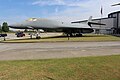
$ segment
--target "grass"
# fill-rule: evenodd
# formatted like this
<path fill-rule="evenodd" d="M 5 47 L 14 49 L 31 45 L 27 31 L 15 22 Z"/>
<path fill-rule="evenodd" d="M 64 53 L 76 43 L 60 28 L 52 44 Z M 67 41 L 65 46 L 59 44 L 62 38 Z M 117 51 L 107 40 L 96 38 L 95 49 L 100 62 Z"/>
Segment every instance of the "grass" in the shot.
<path fill-rule="evenodd" d="M 84 37 L 70 37 L 70 40 L 69 41 L 78 41 L 83 42 L 92 41 L 90 42 L 97 41 L 95 42 L 100 41 L 98 42 L 103 41 L 120 41 L 120 37 L 117 37 L 109 35 L 99 35 L 91 34 L 87 35 L 88 34 L 84 35 L 82 36 Z M 54 37 L 44 37 L 40 39 L 25 39 L 13 40 L 1 41 L 4 42 L 9 42 L 14 43 L 15 42 L 22 43 L 26 42 L 24 43 L 29 42 L 27 43 L 32 42 L 61 42 L 68 41 L 68 39 L 67 37 L 61 36 L 56 36 Z"/>
<path fill-rule="evenodd" d="M 120 55 L 116 55 L 114 56 L 93 57 L 86 57 L 78 58 L 60 59 L 56 59 L 40 60 L 36 60 L 18 61 L 0 61 L 0 80 L 120 80 Z"/>

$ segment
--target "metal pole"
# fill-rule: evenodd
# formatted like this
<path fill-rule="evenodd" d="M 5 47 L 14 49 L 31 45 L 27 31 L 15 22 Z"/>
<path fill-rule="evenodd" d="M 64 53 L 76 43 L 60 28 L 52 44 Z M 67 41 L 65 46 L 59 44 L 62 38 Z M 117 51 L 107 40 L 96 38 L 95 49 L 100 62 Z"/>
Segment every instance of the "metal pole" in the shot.
<path fill-rule="evenodd" d="M 101 4 L 101 17 L 100 22 L 102 25 L 102 20 L 103 12 L 103 8 Z M 101 32 L 100 31 L 102 26 L 100 24 L 99 35 Z"/>
<path fill-rule="evenodd" d="M 70 39 L 69 36 L 69 34 L 67 34 L 68 40 Z"/>

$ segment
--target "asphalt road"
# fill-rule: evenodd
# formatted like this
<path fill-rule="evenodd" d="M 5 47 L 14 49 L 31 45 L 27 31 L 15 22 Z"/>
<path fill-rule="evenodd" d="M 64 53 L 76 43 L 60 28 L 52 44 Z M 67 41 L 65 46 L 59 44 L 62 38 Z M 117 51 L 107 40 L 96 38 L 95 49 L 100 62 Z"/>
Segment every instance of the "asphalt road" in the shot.
<path fill-rule="evenodd" d="M 49 43 L 45 42 L 43 43 L 0 43 L 0 60 L 20 60 L 37 59 L 43 59 L 60 58 L 68 58 L 75 57 L 92 56 L 98 56 L 109 55 L 113 55 L 120 54 L 120 42 L 61 42 Z"/>

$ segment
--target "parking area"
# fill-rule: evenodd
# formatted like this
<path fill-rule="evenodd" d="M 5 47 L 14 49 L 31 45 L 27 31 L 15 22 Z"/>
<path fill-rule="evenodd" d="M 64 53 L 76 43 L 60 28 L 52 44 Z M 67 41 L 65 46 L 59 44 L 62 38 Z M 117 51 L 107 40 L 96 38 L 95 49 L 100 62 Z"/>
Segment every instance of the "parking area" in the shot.
<path fill-rule="evenodd" d="M 17 39 L 21 39 L 30 38 L 30 37 L 29 33 L 25 33 L 25 36 L 21 37 L 18 37 L 14 34 L 16 33 L 8 33 L 6 39 L 6 40 Z M 40 33 L 41 38 L 42 37 L 46 37 L 57 36 L 62 35 L 62 33 Z M 0 41 L 4 40 L 4 38 L 2 37 L 0 37 Z M 33 36 L 33 38 L 36 38 L 36 36 Z"/>

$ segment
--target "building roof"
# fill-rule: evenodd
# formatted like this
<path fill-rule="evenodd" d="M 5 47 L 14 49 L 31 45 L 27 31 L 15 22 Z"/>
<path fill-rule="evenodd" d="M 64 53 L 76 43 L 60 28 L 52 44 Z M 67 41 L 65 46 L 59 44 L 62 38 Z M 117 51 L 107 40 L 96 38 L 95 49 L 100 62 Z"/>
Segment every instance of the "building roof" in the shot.
<path fill-rule="evenodd" d="M 115 11 L 117 12 L 113 12 L 107 15 L 109 15 L 119 13 L 120 13 L 120 11 Z"/>

